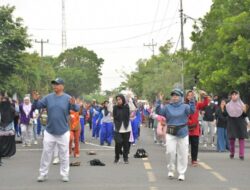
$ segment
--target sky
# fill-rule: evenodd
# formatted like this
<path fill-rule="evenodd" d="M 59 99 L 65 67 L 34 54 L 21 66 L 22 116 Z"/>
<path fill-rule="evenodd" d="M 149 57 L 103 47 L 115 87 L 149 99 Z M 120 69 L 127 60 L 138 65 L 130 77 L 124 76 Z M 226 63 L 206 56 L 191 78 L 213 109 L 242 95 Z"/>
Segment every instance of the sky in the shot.
<path fill-rule="evenodd" d="M 66 35 L 67 41 L 67 48 L 72 48 L 78 46 L 82 46 L 94 51 L 99 57 L 104 59 L 104 64 L 102 68 L 102 90 L 111 90 L 119 86 L 121 82 L 125 80 L 124 73 L 130 73 L 136 69 L 136 62 L 140 59 L 149 59 L 152 55 L 152 49 L 144 45 L 151 44 L 153 39 L 156 45 L 155 50 L 157 55 L 159 47 L 163 45 L 170 39 L 173 44 L 173 51 L 180 48 L 180 41 L 178 40 L 180 35 L 180 15 L 179 10 L 180 4 L 180 0 L 65 0 Z M 0 0 L 0 5 L 9 5 L 17 7 L 14 13 L 14 17 L 20 17 L 24 19 L 23 24 L 28 27 L 28 33 L 32 42 L 33 47 L 27 51 L 31 52 L 35 51 L 40 53 L 40 44 L 35 42 L 35 40 L 49 40 L 49 43 L 44 44 L 44 56 L 58 56 L 62 51 L 62 0 Z M 213 0 L 183 0 L 183 6 L 184 14 L 195 19 L 202 17 L 209 11 Z M 192 31 L 193 20 L 187 18 L 184 29 L 185 48 L 191 48 L 192 44 L 189 38 Z"/>

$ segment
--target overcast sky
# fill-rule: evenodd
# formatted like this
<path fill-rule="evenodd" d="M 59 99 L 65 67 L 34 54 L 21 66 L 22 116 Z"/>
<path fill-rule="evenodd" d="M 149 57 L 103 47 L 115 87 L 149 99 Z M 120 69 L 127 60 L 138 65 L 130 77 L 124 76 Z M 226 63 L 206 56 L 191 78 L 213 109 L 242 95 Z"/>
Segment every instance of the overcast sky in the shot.
<path fill-rule="evenodd" d="M 156 52 L 157 54 L 159 46 L 165 44 L 167 40 L 172 40 L 175 50 L 180 33 L 180 23 L 179 12 L 180 0 L 65 0 L 66 10 L 67 48 L 72 48 L 76 46 L 83 46 L 97 53 L 97 55 L 105 60 L 102 70 L 102 90 L 110 90 L 118 86 L 124 80 L 121 76 L 123 72 L 129 73 L 134 70 L 136 61 L 141 58 L 150 58 L 153 52 L 142 44 L 149 44 L 153 40 L 157 43 Z M 24 18 L 24 25 L 28 27 L 28 32 L 32 40 L 48 39 L 49 43 L 44 45 L 44 55 L 51 55 L 56 56 L 60 54 L 62 50 L 61 45 L 61 36 L 62 21 L 61 0 L 0 0 L 0 4 L 4 5 L 8 4 L 16 7 L 15 15 Z M 213 0 L 183 0 L 184 13 L 193 18 L 203 17 L 209 10 Z M 191 48 L 190 34 L 192 30 L 193 21 L 188 19 L 184 27 L 185 35 L 185 46 Z M 30 51 L 36 51 L 40 53 L 40 45 L 33 41 L 33 47 Z M 180 49 L 180 42 L 176 48 Z"/>

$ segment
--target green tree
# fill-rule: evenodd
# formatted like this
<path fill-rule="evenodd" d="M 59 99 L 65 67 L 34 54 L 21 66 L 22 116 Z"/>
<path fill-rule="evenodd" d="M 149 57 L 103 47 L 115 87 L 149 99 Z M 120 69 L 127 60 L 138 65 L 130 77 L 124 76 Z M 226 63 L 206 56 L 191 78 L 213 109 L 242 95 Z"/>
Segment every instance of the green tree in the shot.
<path fill-rule="evenodd" d="M 6 6 L 1 6 L 0 9 L 0 80 L 3 81 L 0 87 L 0 91 L 8 91 L 8 82 L 13 73 L 15 73 L 17 68 L 21 64 L 22 58 L 22 54 L 24 51 L 26 47 L 30 47 L 30 41 L 28 38 L 27 31 L 26 27 L 23 26 L 21 18 L 16 18 L 16 19 L 13 17 L 14 7 Z M 14 79 L 16 76 L 16 74 L 14 74 Z"/>
<path fill-rule="evenodd" d="M 198 86 L 208 90 L 208 91 L 222 95 L 226 95 L 233 89 L 238 89 L 244 96 L 249 98 L 250 94 L 250 58 L 249 54 L 250 50 L 250 10 L 249 12 L 250 4 L 250 0 L 236 0 L 232 1 L 214 0 L 210 12 L 201 20 L 201 26 L 194 26 L 194 31 L 191 38 L 194 43 L 192 49 L 188 54 L 186 72 L 198 78 Z"/>
<path fill-rule="evenodd" d="M 72 49 L 68 49 L 57 58 L 54 64 L 56 75 L 62 77 L 65 81 L 66 85 L 66 91 L 71 94 L 75 96 L 79 96 L 83 93 L 88 94 L 100 90 L 101 80 L 100 78 L 101 74 L 101 67 L 104 61 L 103 59 L 98 57 L 94 52 L 82 47 L 77 47 Z"/>

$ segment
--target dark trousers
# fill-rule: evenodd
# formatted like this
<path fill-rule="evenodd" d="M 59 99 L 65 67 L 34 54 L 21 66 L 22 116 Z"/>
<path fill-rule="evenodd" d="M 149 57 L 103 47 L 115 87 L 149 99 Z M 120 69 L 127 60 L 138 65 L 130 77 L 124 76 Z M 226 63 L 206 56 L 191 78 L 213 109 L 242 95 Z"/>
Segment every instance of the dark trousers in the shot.
<path fill-rule="evenodd" d="M 191 146 L 191 157 L 192 161 L 197 161 L 198 154 L 199 142 L 199 136 L 189 136 L 189 142 Z"/>
<path fill-rule="evenodd" d="M 128 156 L 130 148 L 130 144 L 129 140 L 130 136 L 130 132 L 126 132 L 128 133 L 119 133 L 119 138 L 121 139 L 117 140 L 115 138 L 115 159 L 119 160 L 119 156 L 122 151 L 123 154 L 123 158 L 124 160 L 128 160 Z"/>

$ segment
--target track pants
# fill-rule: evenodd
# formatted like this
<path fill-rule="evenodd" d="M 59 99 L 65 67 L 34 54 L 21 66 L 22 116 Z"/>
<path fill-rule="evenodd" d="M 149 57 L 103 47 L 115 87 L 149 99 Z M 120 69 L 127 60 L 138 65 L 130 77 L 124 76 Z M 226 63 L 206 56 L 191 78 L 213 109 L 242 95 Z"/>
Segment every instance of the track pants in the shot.
<path fill-rule="evenodd" d="M 188 136 L 187 136 L 183 138 L 177 137 L 169 134 L 168 133 L 166 137 L 167 149 L 167 155 L 169 156 L 169 160 L 168 169 L 173 172 L 175 171 L 176 164 L 177 162 L 177 172 L 180 174 L 185 174 L 186 170 L 187 170 L 188 160 Z"/>
<path fill-rule="evenodd" d="M 52 160 L 53 155 L 56 144 L 58 146 L 60 163 L 60 174 L 63 176 L 68 176 L 69 174 L 69 147 L 70 133 L 69 131 L 65 133 L 62 135 L 57 136 L 49 133 L 45 130 L 44 134 L 43 145 L 43 150 L 40 164 L 40 168 L 39 170 L 41 175 L 47 175 L 49 171 L 49 166 Z"/>
<path fill-rule="evenodd" d="M 100 133 L 100 144 L 103 145 L 105 141 L 106 143 L 107 141 L 108 145 L 111 145 L 113 136 L 113 123 L 107 123 L 103 122 L 101 126 Z"/>

